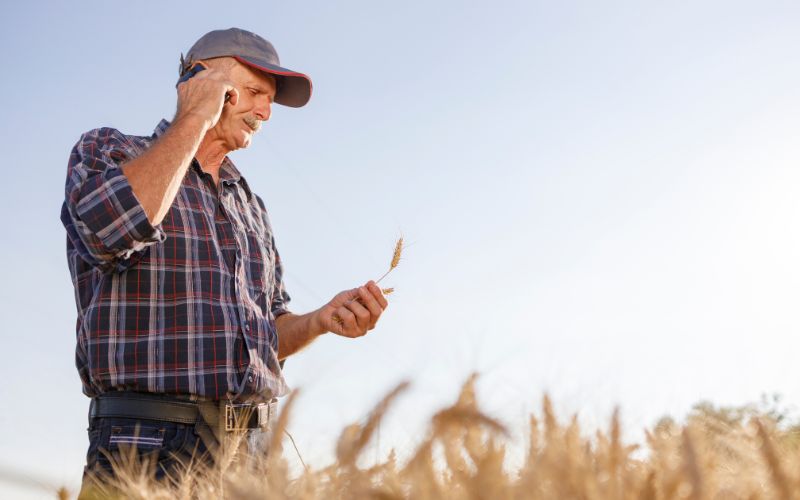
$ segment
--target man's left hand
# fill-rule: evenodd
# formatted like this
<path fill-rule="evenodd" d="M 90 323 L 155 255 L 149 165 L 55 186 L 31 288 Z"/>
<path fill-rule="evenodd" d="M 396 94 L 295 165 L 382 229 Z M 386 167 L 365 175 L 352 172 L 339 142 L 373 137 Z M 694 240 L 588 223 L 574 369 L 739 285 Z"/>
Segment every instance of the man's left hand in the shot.
<path fill-rule="evenodd" d="M 343 291 L 337 294 L 332 300 L 317 311 L 317 320 L 324 331 L 330 331 L 339 335 L 352 338 L 362 336 L 374 328 L 383 311 L 389 305 L 382 292 L 373 280 L 360 287 Z"/>

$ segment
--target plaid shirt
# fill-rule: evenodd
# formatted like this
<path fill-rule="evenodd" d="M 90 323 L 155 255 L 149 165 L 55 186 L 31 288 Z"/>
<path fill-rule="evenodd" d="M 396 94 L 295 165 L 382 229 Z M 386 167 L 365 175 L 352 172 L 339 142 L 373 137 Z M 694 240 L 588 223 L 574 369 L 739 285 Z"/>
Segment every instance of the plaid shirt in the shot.
<path fill-rule="evenodd" d="M 170 125 L 162 119 L 152 137 L 127 136 L 112 128 L 96 129 L 83 134 L 70 155 L 61 219 L 67 231 L 67 254 L 78 311 L 76 361 L 85 394 L 92 396 L 114 389 L 203 396 L 215 399 L 266 400 L 288 392 L 277 357 L 276 317 L 286 312 L 289 299 L 282 282 L 282 269 L 264 202 L 251 192 L 244 178 L 227 157 L 220 168 L 218 185 L 193 161 L 168 212 L 160 225 L 152 227 L 119 165 L 143 153 Z"/>

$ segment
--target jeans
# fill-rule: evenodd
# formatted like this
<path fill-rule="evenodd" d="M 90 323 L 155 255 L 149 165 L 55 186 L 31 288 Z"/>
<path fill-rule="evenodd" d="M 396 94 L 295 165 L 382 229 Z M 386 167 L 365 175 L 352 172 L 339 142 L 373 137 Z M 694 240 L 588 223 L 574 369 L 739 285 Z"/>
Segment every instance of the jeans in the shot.
<path fill-rule="evenodd" d="M 102 482 L 115 476 L 113 464 L 118 467 L 141 466 L 152 467 L 155 479 L 160 480 L 179 477 L 179 473 L 191 466 L 194 470 L 199 465 L 213 468 L 215 453 L 219 451 L 221 446 L 230 446 L 230 442 L 221 443 L 216 436 L 221 436 L 226 441 L 225 435 L 202 421 L 192 424 L 175 423 L 166 421 L 115 417 L 92 418 L 88 431 L 89 443 L 80 499 L 85 494 L 93 498 L 93 493 L 88 493 L 97 479 Z M 267 454 L 271 433 L 269 427 L 249 430 L 237 446 L 237 453 L 245 454 L 243 464 L 249 464 Z"/>
<path fill-rule="evenodd" d="M 206 423 L 189 424 L 129 418 L 108 417 L 93 419 L 88 430 L 89 442 L 86 466 L 84 470 L 84 483 L 88 473 L 99 473 L 114 476 L 112 464 L 125 467 L 134 461 L 154 467 L 155 478 L 161 480 L 168 474 L 177 472 L 193 463 L 201 462 L 209 466 L 213 465 L 213 458 L 206 444 L 198 432 L 198 426 L 202 426 Z"/>

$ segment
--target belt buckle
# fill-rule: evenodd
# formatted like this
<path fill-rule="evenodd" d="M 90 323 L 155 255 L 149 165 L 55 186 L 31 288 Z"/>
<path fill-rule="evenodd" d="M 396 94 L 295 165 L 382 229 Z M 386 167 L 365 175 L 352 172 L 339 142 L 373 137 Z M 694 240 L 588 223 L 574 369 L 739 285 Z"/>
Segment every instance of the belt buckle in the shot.
<path fill-rule="evenodd" d="M 247 430 L 251 428 L 250 423 L 255 415 L 258 428 L 267 426 L 274 415 L 277 403 L 277 399 L 273 398 L 269 403 L 254 404 L 244 403 L 225 403 L 225 430 L 229 432 L 237 430 Z"/>
<path fill-rule="evenodd" d="M 239 430 L 246 430 L 249 428 L 248 423 L 250 419 L 250 413 L 253 409 L 252 405 L 248 404 L 243 404 L 225 403 L 225 430 L 229 432 Z M 247 418 L 242 418 L 243 413 L 247 413 Z"/>
<path fill-rule="evenodd" d="M 272 400 L 268 403 L 262 403 L 257 406 L 258 416 L 258 421 L 259 427 L 264 427 L 268 426 L 271 420 L 274 416 L 275 407 L 274 409 L 275 404 Z"/>

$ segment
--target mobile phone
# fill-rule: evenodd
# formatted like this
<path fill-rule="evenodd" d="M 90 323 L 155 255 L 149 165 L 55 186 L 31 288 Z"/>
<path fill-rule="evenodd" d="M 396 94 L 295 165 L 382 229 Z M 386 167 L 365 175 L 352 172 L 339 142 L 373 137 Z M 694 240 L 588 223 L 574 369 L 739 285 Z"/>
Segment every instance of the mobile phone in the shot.
<path fill-rule="evenodd" d="M 201 71 L 207 69 L 204 65 L 199 63 L 195 63 L 184 75 L 180 77 L 176 85 L 176 86 L 188 80 L 195 75 Z"/>
<path fill-rule="evenodd" d="M 206 69 L 205 65 L 201 63 L 195 63 L 184 75 L 180 77 L 175 87 L 188 80 L 200 72 Z M 230 94 L 226 92 L 224 101 L 227 103 L 230 99 Z"/>

